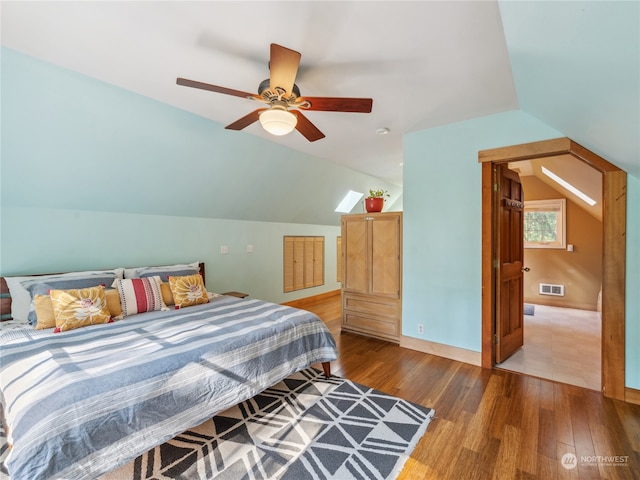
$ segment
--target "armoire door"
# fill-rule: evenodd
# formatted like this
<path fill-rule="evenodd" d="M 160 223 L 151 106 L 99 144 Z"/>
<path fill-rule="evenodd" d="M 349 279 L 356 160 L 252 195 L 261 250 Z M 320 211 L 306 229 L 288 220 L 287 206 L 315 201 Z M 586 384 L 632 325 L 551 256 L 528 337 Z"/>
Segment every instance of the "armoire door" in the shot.
<path fill-rule="evenodd" d="M 386 296 L 399 299 L 401 280 L 400 255 L 401 247 L 401 229 L 399 216 L 377 216 L 372 220 L 368 221 L 371 241 L 371 255 L 370 264 L 371 274 L 370 293 L 379 296 Z"/>
<path fill-rule="evenodd" d="M 342 218 L 342 248 L 344 257 L 343 260 L 343 289 L 354 292 L 367 293 L 369 288 L 368 271 L 367 222 L 360 217 Z"/>

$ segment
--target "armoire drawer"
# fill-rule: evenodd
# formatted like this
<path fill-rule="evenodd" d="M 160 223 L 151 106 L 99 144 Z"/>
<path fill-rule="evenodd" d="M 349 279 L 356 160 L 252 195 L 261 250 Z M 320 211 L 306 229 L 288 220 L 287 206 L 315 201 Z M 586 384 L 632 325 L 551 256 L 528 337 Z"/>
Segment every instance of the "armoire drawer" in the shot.
<path fill-rule="evenodd" d="M 387 317 L 391 317 L 395 319 L 399 318 L 400 314 L 400 300 L 389 299 L 344 293 L 343 296 L 343 310 L 365 314 Z"/>
<path fill-rule="evenodd" d="M 343 313 L 343 319 L 342 328 L 353 332 L 360 333 L 395 341 L 397 342 L 400 334 L 399 329 L 399 322 L 396 320 L 382 317 L 361 315 L 357 313 L 347 311 Z"/>

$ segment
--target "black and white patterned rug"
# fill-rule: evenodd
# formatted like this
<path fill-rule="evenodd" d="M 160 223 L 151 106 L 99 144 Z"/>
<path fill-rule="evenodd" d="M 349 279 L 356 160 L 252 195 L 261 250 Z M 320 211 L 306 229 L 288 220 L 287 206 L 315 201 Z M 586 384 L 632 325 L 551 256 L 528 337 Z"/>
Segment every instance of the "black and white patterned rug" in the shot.
<path fill-rule="evenodd" d="M 318 479 L 392 479 L 397 477 L 413 449 L 426 430 L 434 414 L 433 410 L 337 377 L 327 378 L 318 370 L 308 369 L 295 374 L 251 399 L 221 413 L 197 427 L 183 433 L 123 466 L 103 476 L 99 480 L 170 479 L 193 480 L 214 479 L 230 480 L 251 479 L 261 480 L 272 479 L 295 480 Z"/>

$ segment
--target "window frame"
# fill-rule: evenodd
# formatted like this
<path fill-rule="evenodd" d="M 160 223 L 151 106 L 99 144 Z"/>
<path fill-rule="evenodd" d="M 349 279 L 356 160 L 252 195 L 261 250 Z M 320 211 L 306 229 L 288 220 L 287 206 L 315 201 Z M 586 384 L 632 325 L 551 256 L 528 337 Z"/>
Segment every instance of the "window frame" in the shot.
<path fill-rule="evenodd" d="M 567 242 L 566 233 L 566 198 L 558 199 L 530 200 L 524 202 L 523 231 L 523 247 L 529 249 L 566 249 Z M 528 242 L 526 239 L 526 215 L 528 211 L 556 212 L 558 216 L 556 223 L 556 235 L 557 241 L 553 242 Z"/>

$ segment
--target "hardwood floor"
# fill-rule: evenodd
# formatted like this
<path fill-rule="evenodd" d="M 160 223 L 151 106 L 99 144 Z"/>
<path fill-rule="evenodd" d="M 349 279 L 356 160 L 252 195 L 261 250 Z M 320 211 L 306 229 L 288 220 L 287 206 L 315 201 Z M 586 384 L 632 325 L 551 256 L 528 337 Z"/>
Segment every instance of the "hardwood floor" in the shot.
<path fill-rule="evenodd" d="M 340 331 L 340 296 L 318 302 L 305 304 L 304 308 L 318 314 L 327 324 L 338 344 L 339 358 L 332 365 L 332 373 L 371 387 L 435 409 L 436 417 L 412 454 L 399 478 L 403 480 L 442 479 L 462 480 L 481 479 L 612 479 L 640 479 L 640 406 L 605 398 L 596 391 L 497 369 L 490 370 L 403 348 L 391 343 Z"/>

